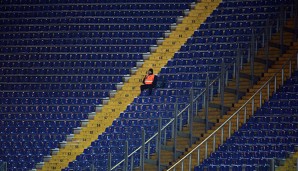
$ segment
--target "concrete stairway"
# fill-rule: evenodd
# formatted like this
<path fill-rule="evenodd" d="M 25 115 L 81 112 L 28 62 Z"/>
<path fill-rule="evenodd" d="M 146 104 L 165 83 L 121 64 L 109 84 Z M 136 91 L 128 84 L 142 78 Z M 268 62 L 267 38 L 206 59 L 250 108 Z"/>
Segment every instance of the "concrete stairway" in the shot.
<path fill-rule="evenodd" d="M 209 114 L 208 121 L 214 124 L 205 134 L 205 126 L 204 122 L 193 122 L 194 137 L 198 137 L 197 141 L 190 147 L 188 146 L 189 138 L 185 137 L 177 137 L 178 150 L 181 152 L 180 159 L 208 136 L 224 122 L 256 92 L 277 70 L 281 68 L 285 61 L 289 59 L 290 57 L 295 56 L 298 50 L 298 43 L 293 41 L 293 32 L 287 32 L 291 29 L 284 29 L 284 42 L 287 46 L 285 53 L 280 56 L 280 49 L 275 47 L 269 47 L 269 68 L 266 72 L 266 66 L 265 49 L 260 49 L 256 55 L 254 62 L 254 68 L 255 84 L 251 87 L 250 65 L 249 63 L 245 64 L 240 72 L 240 83 L 239 90 L 242 97 L 238 101 L 233 91 L 236 88 L 235 79 L 229 81 L 224 93 L 224 105 L 227 110 L 226 114 L 221 117 L 219 108 L 220 104 L 220 97 L 216 94 L 210 104 L 215 104 L 213 108 L 209 106 L 208 110 Z M 166 150 L 161 150 L 161 164 L 168 168 L 178 160 L 173 160 L 173 152 Z M 251 116 L 252 110 L 256 111 L 260 106 L 258 100 L 254 100 L 256 104 L 253 109 L 250 107 L 247 108 L 247 119 Z M 204 109 L 198 113 L 195 120 L 204 120 L 205 110 Z M 197 152 L 192 155 L 192 168 L 196 165 L 198 165 Z M 157 170 L 156 166 L 152 164 L 145 164 L 145 171 Z M 213 141 L 208 141 L 208 147 L 207 156 L 216 149 L 212 149 Z M 294 19 L 289 19 L 286 24 L 285 28 L 293 28 Z M 279 32 L 278 34 L 273 35 L 270 42 L 278 43 L 279 39 Z M 236 119 L 232 120 L 232 133 L 237 130 Z M 183 132 L 187 134 L 189 130 L 188 125 L 184 125 Z M 184 163 L 184 170 L 188 170 L 188 158 Z M 202 156 L 206 155 L 204 149 L 200 149 L 200 155 Z M 279 76 L 276 83 L 281 86 L 281 77 Z M 241 125 L 245 119 L 242 115 L 239 118 Z M 285 69 L 285 80 L 289 75 L 289 71 Z M 229 137 L 226 130 L 224 133 L 224 140 Z M 173 140 L 168 140 L 167 145 L 173 144 Z M 220 143 L 219 138 L 216 141 L 216 148 Z M 273 92 L 273 86 L 271 85 L 270 96 Z M 150 159 L 156 159 L 155 154 Z M 181 170 L 180 166 L 175 169 L 177 170 Z M 216 137 L 220 137 L 219 132 Z M 229 129 L 226 125 L 225 130 Z M 204 159 L 201 157 L 200 162 Z M 269 97 L 265 97 L 263 101 L 266 99 Z"/>

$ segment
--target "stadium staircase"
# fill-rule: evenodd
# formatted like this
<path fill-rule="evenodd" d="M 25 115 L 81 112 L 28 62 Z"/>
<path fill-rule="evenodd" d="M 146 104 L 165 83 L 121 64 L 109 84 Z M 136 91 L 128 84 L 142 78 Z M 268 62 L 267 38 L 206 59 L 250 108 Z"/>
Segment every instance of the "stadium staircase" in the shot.
<path fill-rule="evenodd" d="M 258 78 L 253 86 L 251 86 L 250 67 L 249 63 L 245 64 L 240 72 L 240 84 L 239 89 L 242 95 L 242 96 L 238 101 L 235 93 L 235 80 L 230 80 L 225 90 L 225 104 L 226 114 L 222 117 L 220 117 L 220 109 L 218 109 L 220 104 L 220 97 L 215 96 L 213 101 L 211 101 L 215 107 L 209 106 L 209 120 L 214 123 L 211 129 L 204 133 L 204 123 L 194 122 L 195 128 L 194 132 L 199 139 L 191 148 L 188 148 L 188 138 L 178 138 L 178 142 L 180 145 L 180 149 L 186 154 L 199 144 L 224 122 L 236 111 L 272 76 L 280 69 L 289 58 L 292 58 L 293 66 L 296 66 L 296 55 L 298 51 L 298 44 L 297 39 L 293 41 L 294 18 L 288 20 L 284 28 L 284 38 L 285 51 L 281 56 L 279 47 L 280 37 L 279 33 L 273 35 L 269 43 L 270 46 L 269 51 L 269 60 L 271 65 L 266 72 L 265 66 L 266 68 L 264 49 L 259 49 L 254 62 L 254 74 L 255 78 Z M 168 163 L 171 165 L 175 163 L 175 161 L 171 161 L 172 157 L 172 152 L 162 152 L 163 162 Z M 247 109 L 247 120 L 251 115 L 252 110 L 256 111 L 261 105 L 256 105 L 253 110 L 250 106 Z M 237 131 L 235 118 L 232 122 L 232 133 Z M 212 151 L 212 142 L 208 141 L 208 157 Z M 286 69 L 284 74 L 285 80 L 291 76 L 290 71 Z M 192 159 L 192 163 L 197 163 L 197 152 L 194 152 Z M 188 159 L 187 157 L 184 161 L 184 170 L 188 170 Z M 242 117 L 245 115 L 240 115 L 239 119 L 241 124 L 239 126 L 244 123 L 245 118 Z M 278 87 L 282 85 L 281 81 L 282 79 L 280 75 L 277 79 Z M 204 108 L 198 115 L 200 118 L 204 118 Z M 200 155 L 204 156 L 205 154 L 204 148 L 200 150 Z M 274 93 L 273 84 L 270 88 L 270 94 Z M 230 137 L 226 131 L 224 134 L 224 139 Z M 156 169 L 151 166 L 145 170 L 152 170 Z M 268 101 L 268 96 L 261 101 L 262 105 L 266 99 Z M 181 166 L 179 165 L 174 169 L 181 170 Z M 187 132 L 189 128 L 184 126 L 184 131 Z M 217 141 L 216 147 L 218 147 L 220 142 Z M 258 98 L 254 100 L 259 104 Z M 201 163 L 205 158 L 200 158 Z M 293 159 L 288 162 L 293 164 Z M 224 130 L 228 130 L 227 126 Z M 265 89 L 263 94 L 266 94 Z M 220 137 L 220 134 L 215 135 Z M 170 140 L 168 144 L 172 143 Z M 180 158 L 184 156 L 183 154 Z"/>

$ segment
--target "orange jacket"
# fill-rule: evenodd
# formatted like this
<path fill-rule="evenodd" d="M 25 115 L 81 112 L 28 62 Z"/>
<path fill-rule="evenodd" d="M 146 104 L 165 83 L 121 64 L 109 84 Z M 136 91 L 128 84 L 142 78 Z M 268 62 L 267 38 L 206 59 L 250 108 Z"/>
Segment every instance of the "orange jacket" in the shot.
<path fill-rule="evenodd" d="M 153 75 L 147 75 L 144 81 L 144 84 L 149 85 L 153 84 L 154 79 L 155 75 L 151 74 Z"/>

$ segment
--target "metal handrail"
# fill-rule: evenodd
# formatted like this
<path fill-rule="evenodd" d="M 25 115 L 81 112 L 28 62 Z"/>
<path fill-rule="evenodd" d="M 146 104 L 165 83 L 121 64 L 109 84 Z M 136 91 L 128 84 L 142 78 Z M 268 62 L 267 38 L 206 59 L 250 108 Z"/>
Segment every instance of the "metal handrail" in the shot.
<path fill-rule="evenodd" d="M 199 144 L 195 147 L 187 154 L 178 161 L 168 169 L 166 170 L 169 171 L 172 169 L 175 169 L 176 166 L 182 162 L 187 158 L 194 152 L 197 150 L 212 137 L 221 129 L 236 115 L 243 109 L 247 106 L 247 104 L 253 100 L 254 100 L 255 96 L 264 89 L 264 87 L 268 85 L 272 80 L 276 81 L 276 78 L 277 74 L 282 73 L 282 74 L 284 73 L 284 69 L 287 64 L 290 63 L 290 74 L 292 71 L 292 64 L 291 62 L 294 57 L 290 57 L 283 65 L 282 68 L 277 71 L 274 75 L 270 77 L 271 78 L 255 92 L 242 106 L 223 123 L 215 130 L 208 136 Z M 297 57 L 296 61 L 298 65 L 298 55 L 297 53 Z M 275 89 L 276 91 L 276 86 Z M 253 108 L 252 110 L 254 110 Z M 283 75 L 282 76 L 283 78 Z"/>
<path fill-rule="evenodd" d="M 7 171 L 7 162 L 0 162 L 0 171 Z"/>
<path fill-rule="evenodd" d="M 168 126 L 174 122 L 175 118 L 172 118 L 167 124 L 162 127 L 161 131 L 164 131 Z M 221 74 L 226 74 L 224 73 L 220 73 L 209 85 L 209 86 L 213 86 L 213 84 L 221 78 Z M 194 102 L 199 98 L 203 96 L 207 89 L 205 88 L 202 92 L 200 92 L 198 96 L 193 99 L 193 103 Z M 145 140 L 145 145 L 149 143 L 152 140 L 158 136 L 158 132 L 157 132 L 150 138 L 146 141 Z M 179 112 L 177 116 L 181 116 L 183 113 L 183 112 L 187 111 L 187 110 L 190 106 L 190 104 L 189 104 Z M 142 146 L 140 146 L 127 156 L 130 157 L 135 154 L 140 150 L 141 150 Z M 122 164 L 125 160 L 126 159 L 124 159 L 110 169 L 113 170 L 115 169 Z M 234 65 L 234 62 L 233 62 L 226 65 L 225 70 L 226 72 L 226 70 Z"/>

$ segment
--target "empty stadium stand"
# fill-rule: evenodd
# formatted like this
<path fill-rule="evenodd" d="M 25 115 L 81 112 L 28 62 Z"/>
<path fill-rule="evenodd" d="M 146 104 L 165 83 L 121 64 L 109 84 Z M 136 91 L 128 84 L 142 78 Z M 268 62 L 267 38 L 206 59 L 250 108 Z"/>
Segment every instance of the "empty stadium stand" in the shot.
<path fill-rule="evenodd" d="M 95 170 L 107 170 L 109 166 L 109 154 L 112 158 L 112 166 L 125 159 L 125 146 L 128 141 L 130 153 L 141 145 L 141 130 L 146 129 L 146 140 L 158 131 L 158 120 L 161 116 L 163 125 L 174 117 L 174 104 L 179 102 L 178 109 L 183 109 L 190 101 L 191 90 L 195 89 L 195 94 L 199 94 L 206 86 L 206 77 L 212 80 L 219 76 L 223 65 L 234 63 L 239 49 L 244 50 L 243 63 L 248 61 L 248 50 L 253 35 L 263 31 L 271 20 L 280 16 L 281 4 L 287 7 L 293 2 L 289 0 L 268 0 L 224 1 L 217 5 L 213 0 L 196 3 L 210 3 L 212 7 L 205 9 L 195 9 L 203 6 L 195 5 L 193 0 L 159 0 L 141 1 L 107 0 L 98 2 L 93 0 L 83 1 L 66 0 L 40 1 L 30 0 L 25 2 L 4 0 L 0 5 L 0 71 L 1 75 L 0 88 L 0 141 L 1 145 L 0 160 L 8 163 L 8 170 L 28 170 L 36 168 L 36 164 L 45 161 L 45 157 L 52 155 L 53 165 L 47 164 L 44 170 Z M 125 87 L 125 83 L 138 82 L 144 71 L 154 65 L 153 57 L 160 58 L 159 54 L 166 55 L 165 64 L 155 66 L 161 86 L 150 96 L 147 91 L 114 95 L 120 90 L 129 92 L 137 87 Z M 170 34 L 169 30 L 179 30 L 177 24 L 190 21 L 181 20 L 181 16 L 187 15 L 192 8 L 206 14 L 213 12 L 190 36 Z M 111 126 L 100 121 L 91 123 L 100 125 L 105 132 L 96 132 L 92 135 L 80 136 L 90 133 L 82 129 L 81 134 L 74 134 L 76 129 L 83 126 L 84 121 L 91 118 L 90 114 L 102 114 L 98 106 L 103 106 L 112 113 L 118 113 L 110 116 Z M 127 94 L 131 94 L 132 102 L 116 110 L 108 107 L 113 101 L 108 98 L 123 98 Z M 88 141 L 77 144 L 82 151 L 62 147 L 61 142 L 67 141 L 71 134 L 74 137 L 70 144 L 77 140 L 87 137 Z M 178 43 L 180 36 L 182 46 L 166 45 L 167 41 L 172 35 Z M 146 155 L 156 154 L 156 144 L 152 143 Z M 127 167 L 131 168 L 140 165 L 139 156 Z M 61 153 L 75 152 L 70 154 L 56 155 L 52 152 L 59 147 Z M 130 82 L 125 80 L 134 74 L 139 77 Z M 293 146 L 287 147 L 280 145 L 285 151 L 293 151 Z M 154 50 L 160 43 L 168 48 Z M 158 55 L 146 59 L 150 51 Z M 289 128 L 296 127 L 295 123 L 285 123 Z M 261 127 L 270 126 L 260 120 Z M 290 117 L 282 117 L 283 121 L 294 119 Z M 170 130 L 163 139 L 170 138 Z M 252 164 L 264 162 L 249 160 Z M 270 156 L 274 152 L 268 152 L 264 155 Z M 227 77 L 232 80 L 232 71 Z M 182 118 L 185 125 L 188 118 Z M 260 137 L 260 142 L 268 140 Z M 179 28 L 189 29 L 186 25 Z M 267 146 L 269 149 L 278 147 Z M 261 41 L 256 45 L 261 47 Z M 284 158 L 287 153 L 281 153 Z M 272 32 L 279 31 L 272 28 Z M 146 65 L 146 61 L 153 62 Z M 285 133 L 281 130 L 278 134 Z M 199 104 L 200 110 L 203 104 Z M 117 168 L 123 168 L 122 164 Z M 285 18 L 289 17 L 287 12 Z"/>

